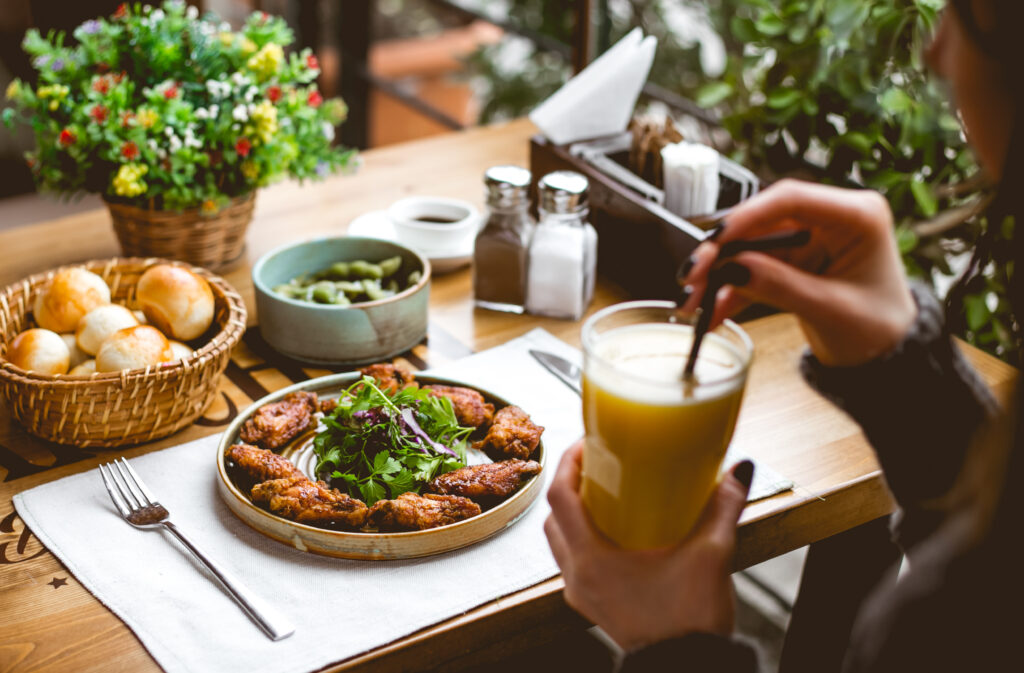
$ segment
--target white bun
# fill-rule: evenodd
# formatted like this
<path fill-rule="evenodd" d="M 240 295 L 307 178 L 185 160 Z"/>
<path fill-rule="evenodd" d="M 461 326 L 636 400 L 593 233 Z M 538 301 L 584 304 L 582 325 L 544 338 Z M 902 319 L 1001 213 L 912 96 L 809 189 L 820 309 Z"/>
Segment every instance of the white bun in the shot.
<path fill-rule="evenodd" d="M 90 358 L 90 354 L 86 353 L 78 346 L 75 334 L 61 334 L 60 336 L 67 346 L 69 350 L 70 358 L 69 367 L 73 369 L 80 364 Z"/>
<path fill-rule="evenodd" d="M 169 265 L 156 265 L 144 272 L 137 283 L 137 300 L 148 320 L 170 338 L 186 341 L 200 337 L 210 326 L 214 317 L 214 297 L 208 283 L 203 279 L 185 268 Z"/>
<path fill-rule="evenodd" d="M 123 306 L 115 304 L 110 304 L 93 309 L 79 321 L 76 331 L 76 338 L 78 346 L 85 352 L 91 355 L 96 355 L 104 341 L 120 329 L 137 325 L 138 321 L 132 312 Z"/>
<path fill-rule="evenodd" d="M 192 356 L 194 352 L 192 348 L 183 343 L 173 340 L 169 341 L 173 354 L 172 361 L 177 361 L 186 359 Z"/>
<path fill-rule="evenodd" d="M 154 327 L 146 325 L 139 325 L 119 330 L 109 337 L 102 345 L 96 357 L 96 369 L 99 373 L 141 368 L 157 365 L 170 359 L 173 355 L 170 345 L 164 335 Z"/>
<path fill-rule="evenodd" d="M 15 337 L 10 346 L 6 355 L 7 359 L 15 365 L 27 371 L 45 375 L 66 374 L 69 368 L 70 356 L 69 349 L 60 335 L 47 329 L 33 328 L 22 332 Z"/>
<path fill-rule="evenodd" d="M 74 267 L 58 271 L 47 288 L 37 296 L 34 306 L 34 316 L 37 324 L 41 327 L 59 333 L 74 332 L 81 317 L 96 307 L 110 303 L 110 290 L 101 277 L 82 268 Z"/>
<path fill-rule="evenodd" d="M 139 324 L 148 324 L 148 320 L 145 315 L 141 310 L 135 310 L 131 312 L 136 318 Z"/>
<path fill-rule="evenodd" d="M 96 359 L 88 359 L 70 370 L 69 375 L 74 376 L 85 376 L 90 375 L 96 372 Z"/>

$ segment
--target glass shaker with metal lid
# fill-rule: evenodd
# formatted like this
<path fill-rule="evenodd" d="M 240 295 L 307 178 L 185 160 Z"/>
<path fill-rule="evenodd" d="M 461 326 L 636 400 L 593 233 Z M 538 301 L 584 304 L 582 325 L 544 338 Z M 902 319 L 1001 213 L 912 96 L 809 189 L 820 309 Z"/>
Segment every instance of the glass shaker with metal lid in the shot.
<path fill-rule="evenodd" d="M 538 190 L 540 221 L 529 248 L 526 308 L 529 313 L 577 320 L 582 317 L 592 298 L 596 274 L 597 232 L 587 221 L 589 185 L 587 178 L 579 173 L 571 171 L 556 171 L 546 175 L 539 181 Z"/>
<path fill-rule="evenodd" d="M 476 238 L 474 249 L 473 278 L 475 304 L 483 308 L 518 313 L 523 313 L 525 298 L 528 248 L 535 224 L 529 213 L 529 189 L 531 182 L 531 172 L 518 166 L 505 165 L 492 167 L 486 171 L 484 180 L 488 210 L 488 219 Z"/>

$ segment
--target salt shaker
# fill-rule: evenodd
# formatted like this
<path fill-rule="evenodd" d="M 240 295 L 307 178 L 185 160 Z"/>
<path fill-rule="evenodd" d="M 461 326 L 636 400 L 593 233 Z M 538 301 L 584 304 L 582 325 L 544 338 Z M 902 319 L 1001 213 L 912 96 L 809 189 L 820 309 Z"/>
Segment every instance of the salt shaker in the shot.
<path fill-rule="evenodd" d="M 473 269 L 474 298 L 476 306 L 487 309 L 517 313 L 524 312 L 526 291 L 527 251 L 536 224 L 529 214 L 529 187 L 532 179 L 530 171 L 517 166 L 503 165 L 487 169 L 484 179 L 489 218 L 475 239 Z"/>
<path fill-rule="evenodd" d="M 539 181 L 538 190 L 540 221 L 529 248 L 526 308 L 529 313 L 552 317 L 579 320 L 592 299 L 596 273 L 597 243 L 597 231 L 587 222 L 589 185 L 585 176 L 573 171 L 557 171 L 546 175 Z"/>

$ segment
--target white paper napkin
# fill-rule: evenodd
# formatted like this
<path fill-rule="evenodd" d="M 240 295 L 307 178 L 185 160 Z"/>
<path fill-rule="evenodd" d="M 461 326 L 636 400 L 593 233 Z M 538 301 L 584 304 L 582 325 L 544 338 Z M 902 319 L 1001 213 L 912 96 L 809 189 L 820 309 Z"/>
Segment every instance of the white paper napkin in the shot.
<path fill-rule="evenodd" d="M 298 626 L 293 637 L 272 643 L 169 537 L 161 532 L 136 530 L 124 522 L 115 511 L 96 470 L 45 484 L 13 497 L 17 512 L 45 546 L 60 559 L 78 580 L 130 627 L 166 672 L 195 672 L 306 673 L 382 645 L 558 574 L 541 527 L 549 509 L 541 497 L 518 523 L 494 537 L 465 549 L 413 561 L 363 562 L 320 557 L 277 543 L 250 529 L 232 514 L 217 495 L 214 464 L 218 435 L 132 459 L 136 471 L 172 514 L 172 518 L 206 553 L 283 612 Z M 549 453 L 544 478 L 549 481 L 563 451 L 583 433 L 579 397 L 548 373 L 528 355 L 528 348 L 542 349 L 579 361 L 579 352 L 541 329 L 503 345 L 435 369 L 432 373 L 466 381 L 518 402 L 545 430 L 544 441 Z M 754 488 L 769 470 L 759 464 Z"/>
<path fill-rule="evenodd" d="M 645 38 L 637 27 L 580 72 L 534 110 L 529 117 L 548 139 L 559 145 L 613 134 L 626 129 L 642 88 L 647 79 L 654 57 L 657 41 L 652 35 Z"/>

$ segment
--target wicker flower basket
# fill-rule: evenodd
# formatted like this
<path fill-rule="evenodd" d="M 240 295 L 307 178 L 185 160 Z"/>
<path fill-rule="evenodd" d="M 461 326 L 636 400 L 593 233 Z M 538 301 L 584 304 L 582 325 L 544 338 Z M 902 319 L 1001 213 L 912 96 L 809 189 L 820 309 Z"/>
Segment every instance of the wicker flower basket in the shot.
<path fill-rule="evenodd" d="M 121 248 L 126 256 L 155 257 L 178 260 L 213 270 L 223 270 L 230 267 L 241 258 L 244 248 L 246 230 L 251 220 L 255 201 L 255 192 L 234 199 L 214 216 L 204 216 L 198 208 L 180 212 L 147 209 L 111 202 L 107 203 Z"/>
<path fill-rule="evenodd" d="M 209 282 L 215 298 L 214 323 L 207 334 L 196 341 L 202 344 L 190 358 L 153 367 L 85 376 L 47 376 L 24 371 L 4 359 L 9 344 L 18 333 L 34 325 L 29 317 L 36 295 L 47 286 L 57 269 L 33 276 L 0 290 L 0 391 L 9 403 L 12 414 L 30 433 L 54 442 L 82 447 L 114 447 L 151 441 L 173 433 L 193 422 L 215 397 L 220 376 L 226 367 L 233 347 L 240 341 L 246 326 L 246 310 L 240 295 L 222 279 L 201 268 L 187 267 Z M 111 288 L 112 301 L 137 309 L 135 290 L 138 278 L 149 267 L 168 260 L 152 258 L 116 258 L 89 262 L 79 265 L 101 276 Z"/>

